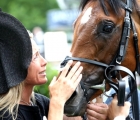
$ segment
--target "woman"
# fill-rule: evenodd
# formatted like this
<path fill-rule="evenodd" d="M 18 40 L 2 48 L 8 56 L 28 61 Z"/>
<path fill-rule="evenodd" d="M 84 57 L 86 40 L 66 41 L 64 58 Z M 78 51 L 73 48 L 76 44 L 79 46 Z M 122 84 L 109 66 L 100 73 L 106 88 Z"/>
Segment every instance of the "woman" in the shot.
<path fill-rule="evenodd" d="M 57 79 L 57 81 L 55 76 L 50 86 L 50 93 L 51 97 L 49 103 L 49 99 L 44 96 L 33 93 L 33 86 L 41 84 L 46 83 L 45 70 L 46 63 L 45 59 L 40 56 L 38 49 L 36 45 L 32 39 L 31 41 L 27 31 L 20 21 L 15 18 L 9 14 L 0 11 L 0 68 L 0 120 L 23 120 L 21 119 L 28 120 L 39 120 L 46 119 L 46 117 L 49 117 L 49 120 L 53 119 L 62 120 L 63 118 L 63 110 L 65 101 L 69 98 L 75 89 L 81 78 L 82 77 L 81 72 L 83 68 L 81 67 L 79 62 L 72 68 L 70 73 L 66 76 L 68 70 L 72 64 L 72 61 L 69 61 L 65 68 L 63 70 L 61 74 Z M 30 44 L 32 40 L 32 45 Z M 33 48 L 33 53 L 32 51 Z"/>
<path fill-rule="evenodd" d="M 67 75 L 67 73 L 73 62 L 69 61 L 66 66 L 61 73 L 58 78 L 54 77 L 49 87 L 50 91 L 50 101 L 49 103 L 49 99 L 42 95 L 33 92 L 33 89 L 35 85 L 40 85 L 46 83 L 47 80 L 46 75 L 46 67 L 47 63 L 45 59 L 40 55 L 39 50 L 34 40 L 31 37 L 32 51 L 32 59 L 30 64 L 28 68 L 28 72 L 27 76 L 23 82 L 22 82 L 18 85 L 14 87 L 10 88 L 9 92 L 5 94 L 1 100 L 2 102 L 3 100 L 3 106 L 2 104 L 0 110 L 4 112 L 1 113 L 1 117 L 0 119 L 7 120 L 23 120 L 21 119 L 28 120 L 41 120 L 47 118 L 45 119 L 53 120 L 57 119 L 58 120 L 62 120 L 63 118 L 64 105 L 67 99 L 69 99 L 69 98 L 76 88 L 82 77 L 81 72 L 83 68 L 80 66 L 80 62 L 77 62 Z M 12 101 L 6 100 L 4 99 L 13 94 L 14 94 L 18 97 L 13 98 L 12 97 Z"/>

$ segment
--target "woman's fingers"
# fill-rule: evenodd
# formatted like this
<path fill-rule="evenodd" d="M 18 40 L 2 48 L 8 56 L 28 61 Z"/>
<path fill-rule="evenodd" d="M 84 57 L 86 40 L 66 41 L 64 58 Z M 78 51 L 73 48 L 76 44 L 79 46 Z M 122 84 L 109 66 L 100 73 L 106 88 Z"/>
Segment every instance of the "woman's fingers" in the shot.
<path fill-rule="evenodd" d="M 67 77 L 67 79 L 70 79 L 74 76 L 72 75 L 77 75 L 76 74 L 78 75 L 76 77 L 80 75 L 78 73 L 80 72 L 77 73 L 75 74 L 75 73 L 78 69 L 79 68 L 81 63 L 79 62 L 77 62 L 72 68 L 68 74 Z"/>
<path fill-rule="evenodd" d="M 73 82 L 77 81 L 77 79 L 81 73 L 83 69 L 83 67 L 81 65 L 72 77 L 71 79 Z"/>
<path fill-rule="evenodd" d="M 68 62 L 64 68 L 63 69 L 60 76 L 58 77 L 63 77 L 61 76 L 66 77 L 67 74 L 73 62 L 71 59 L 69 62 L 68 60 Z"/>
<path fill-rule="evenodd" d="M 54 84 L 56 80 L 56 76 L 54 76 L 49 86 L 53 85 Z"/>
<path fill-rule="evenodd" d="M 60 81 L 67 82 L 67 84 L 74 84 L 74 89 L 76 85 L 77 86 L 79 83 L 82 77 L 81 71 L 82 73 L 83 67 L 79 65 L 82 65 L 80 64 L 82 63 L 78 62 L 70 69 L 72 70 L 69 70 L 72 65 L 73 61 L 69 61 L 64 68 L 61 73 L 58 79 Z"/>
<path fill-rule="evenodd" d="M 71 70 L 69 70 L 71 67 L 73 62 L 74 61 L 70 60 L 63 69 L 59 77 L 59 79 L 61 79 L 65 77 L 67 81 L 68 80 L 73 80 L 73 82 L 77 79 L 83 69 L 83 67 L 79 65 L 82 63 L 78 62 L 73 66 Z"/>
<path fill-rule="evenodd" d="M 74 83 L 75 85 L 75 89 L 77 87 L 82 78 L 82 74 L 81 73 L 75 81 Z"/>

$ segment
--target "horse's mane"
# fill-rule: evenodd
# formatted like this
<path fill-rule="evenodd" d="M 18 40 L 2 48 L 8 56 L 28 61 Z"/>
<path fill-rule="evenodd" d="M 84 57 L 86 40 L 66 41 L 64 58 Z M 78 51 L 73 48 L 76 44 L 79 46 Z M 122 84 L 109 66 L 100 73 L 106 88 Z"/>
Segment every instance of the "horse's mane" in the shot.
<path fill-rule="evenodd" d="M 106 0 L 110 5 L 111 7 L 117 15 L 120 15 L 121 13 L 120 9 L 121 7 L 121 0 Z M 108 14 L 108 12 L 105 4 L 105 0 L 99 0 L 100 3 L 102 7 L 106 14 Z M 83 10 L 86 4 L 90 1 L 93 1 L 91 0 L 81 0 L 80 9 Z M 137 1 L 136 0 L 132 0 L 132 2 L 135 7 L 137 11 L 139 11 L 138 8 Z"/>

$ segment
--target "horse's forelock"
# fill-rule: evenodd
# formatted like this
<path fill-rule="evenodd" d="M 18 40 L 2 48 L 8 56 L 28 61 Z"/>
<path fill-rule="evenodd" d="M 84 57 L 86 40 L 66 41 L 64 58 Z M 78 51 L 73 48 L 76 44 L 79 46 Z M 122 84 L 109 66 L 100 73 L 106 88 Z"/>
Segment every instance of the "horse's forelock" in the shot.
<path fill-rule="evenodd" d="M 121 0 L 100 0 L 99 1 L 102 7 L 106 14 L 107 12 L 108 14 L 107 8 L 105 4 L 105 1 L 107 1 L 108 2 L 110 6 L 114 11 L 117 15 L 121 15 L 121 7 L 122 9 L 121 4 Z M 80 6 L 79 6 L 82 11 L 86 5 L 89 1 L 93 1 L 91 0 L 81 0 L 81 2 Z M 136 0 L 132 0 L 132 2 L 136 9 L 137 10 L 139 11 L 138 4 L 137 6 L 137 1 Z M 127 0 L 122 0 L 125 1 Z"/>
<path fill-rule="evenodd" d="M 82 11 L 83 10 L 85 6 L 90 0 L 81 0 L 81 2 L 79 7 Z"/>

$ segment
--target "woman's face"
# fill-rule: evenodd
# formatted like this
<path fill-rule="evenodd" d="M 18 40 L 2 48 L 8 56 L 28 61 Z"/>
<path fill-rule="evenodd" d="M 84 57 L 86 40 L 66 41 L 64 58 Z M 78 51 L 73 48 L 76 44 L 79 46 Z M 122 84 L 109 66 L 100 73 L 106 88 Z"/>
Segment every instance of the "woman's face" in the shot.
<path fill-rule="evenodd" d="M 32 60 L 30 64 L 28 70 L 28 72 L 27 76 L 25 80 L 25 84 L 32 85 L 38 85 L 43 84 L 47 82 L 46 73 L 46 65 L 47 63 L 45 59 L 40 55 L 38 47 L 35 42 L 36 41 L 31 40 L 32 44 L 32 49 L 33 53 Z"/>

